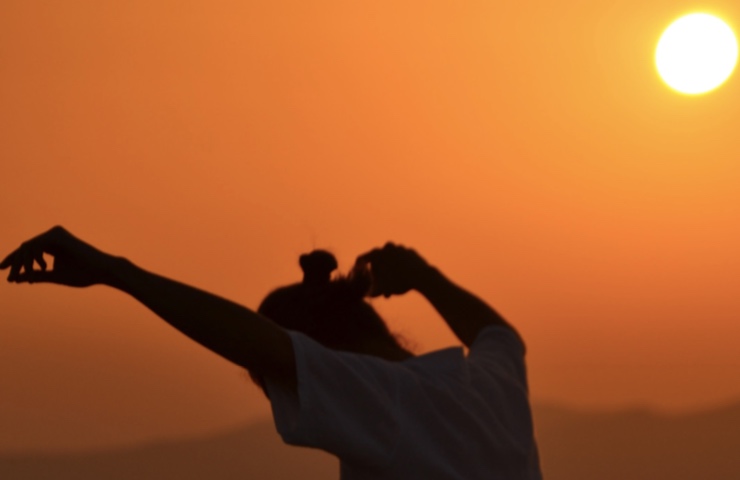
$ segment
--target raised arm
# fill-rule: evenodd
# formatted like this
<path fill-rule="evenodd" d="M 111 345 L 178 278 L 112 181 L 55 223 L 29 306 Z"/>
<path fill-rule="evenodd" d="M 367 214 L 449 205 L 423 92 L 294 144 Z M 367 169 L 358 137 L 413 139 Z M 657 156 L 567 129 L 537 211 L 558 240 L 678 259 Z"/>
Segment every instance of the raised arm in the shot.
<path fill-rule="evenodd" d="M 84 287 L 99 284 L 111 286 L 129 294 L 181 332 L 212 351 L 258 375 L 267 375 L 285 380 L 289 387 L 295 388 L 296 379 L 293 348 L 288 334 L 273 322 L 240 305 L 207 292 L 141 269 L 124 258 L 111 256 L 78 239 L 61 227 L 55 228 L 26 242 L 0 263 L 0 269 L 11 268 L 7 281 L 19 283 L 37 283 L 46 282 L 75 287 Z M 43 257 L 44 252 L 54 257 L 54 269 L 49 271 Z M 33 269 L 36 262 L 42 270 Z"/>
<path fill-rule="evenodd" d="M 510 324 L 491 307 L 479 298 L 446 278 L 437 268 L 430 268 L 428 274 L 424 276 L 416 288 L 434 307 L 444 319 L 463 344 L 470 347 L 482 329 L 490 325 L 502 325 L 515 330 Z"/>
<path fill-rule="evenodd" d="M 490 325 L 501 325 L 514 329 L 493 308 L 471 293 L 449 280 L 437 269 L 431 266 L 419 255 L 414 250 L 388 243 L 381 249 L 376 249 L 358 258 L 356 268 L 369 268 L 373 279 L 370 296 L 388 296 L 402 294 L 412 289 L 416 290 L 426 298 L 443 318 L 462 343 L 470 347 L 482 329 Z"/>

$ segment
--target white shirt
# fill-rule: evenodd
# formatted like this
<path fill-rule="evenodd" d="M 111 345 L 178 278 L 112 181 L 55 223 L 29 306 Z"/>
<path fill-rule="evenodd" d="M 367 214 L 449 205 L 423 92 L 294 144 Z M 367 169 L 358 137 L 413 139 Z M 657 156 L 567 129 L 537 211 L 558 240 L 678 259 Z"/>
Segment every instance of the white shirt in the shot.
<path fill-rule="evenodd" d="M 490 326 L 481 331 L 465 357 L 462 347 L 446 348 L 400 362 L 388 361 L 377 357 L 328 349 L 301 333 L 290 332 L 295 353 L 298 385 L 297 396 L 265 378 L 277 430 L 286 443 L 322 449 L 339 457 L 342 480 L 396 479 L 453 480 L 540 480 L 541 476 L 528 397 L 523 344 L 508 327 Z"/>

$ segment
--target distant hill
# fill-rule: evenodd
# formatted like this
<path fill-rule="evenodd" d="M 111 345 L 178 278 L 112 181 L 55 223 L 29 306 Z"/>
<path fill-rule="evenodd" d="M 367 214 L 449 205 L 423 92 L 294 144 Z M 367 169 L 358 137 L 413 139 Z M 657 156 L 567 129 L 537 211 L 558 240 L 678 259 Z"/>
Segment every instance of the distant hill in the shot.
<path fill-rule="evenodd" d="M 0 480 L 219 480 L 231 480 L 338 479 L 338 463 L 333 457 L 320 451 L 286 446 L 281 441 L 271 421 L 263 422 L 213 437 L 165 443 L 152 444 L 134 448 L 84 454 L 39 455 L 0 457 Z"/>
<path fill-rule="evenodd" d="M 611 412 L 581 412 L 565 408 L 544 405 L 534 408 L 544 473 L 547 480 L 737 480 L 740 476 L 740 405 L 682 416 L 665 416 L 639 410 Z M 0 478 L 4 480 L 166 480 L 287 479 L 323 480 L 339 478 L 336 459 L 319 451 L 289 447 L 282 444 L 270 420 L 217 436 L 185 441 L 146 445 L 137 448 L 85 454 L 0 456 Z"/>
<path fill-rule="evenodd" d="M 661 415 L 645 410 L 632 410 L 611 412 L 581 412 L 550 406 L 540 406 L 535 409 L 535 420 L 543 468 L 547 480 L 706 480 L 736 480 L 740 478 L 740 403 L 722 408 L 683 415 Z"/>

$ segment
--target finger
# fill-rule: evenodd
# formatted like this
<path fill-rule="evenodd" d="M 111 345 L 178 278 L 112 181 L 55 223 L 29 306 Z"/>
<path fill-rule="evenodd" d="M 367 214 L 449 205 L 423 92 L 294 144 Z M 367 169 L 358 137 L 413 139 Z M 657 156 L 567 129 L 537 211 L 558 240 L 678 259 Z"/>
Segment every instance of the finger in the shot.
<path fill-rule="evenodd" d="M 378 268 L 376 264 L 376 266 L 371 272 L 371 282 L 369 294 L 370 297 L 378 297 L 382 295 L 387 298 L 389 293 L 388 285 L 386 285 L 387 281 L 387 275 L 384 274 L 382 268 Z"/>
<path fill-rule="evenodd" d="M 32 252 L 29 246 L 26 246 L 22 251 L 22 256 L 23 266 L 26 273 L 33 272 L 34 268 L 33 269 L 34 263 L 34 257 Z"/>
<path fill-rule="evenodd" d="M 36 283 L 55 283 L 57 277 L 56 272 L 52 271 L 43 271 L 31 270 L 18 275 L 16 278 L 16 283 L 27 283 L 31 284 Z"/>
<path fill-rule="evenodd" d="M 359 256 L 358 256 L 355 262 L 355 265 L 361 265 L 363 266 L 373 262 L 381 253 L 381 249 L 376 248 Z"/>
<path fill-rule="evenodd" d="M 34 257 L 36 262 L 38 263 L 42 270 L 42 271 L 46 271 L 47 269 L 47 263 L 43 257 L 43 253 L 43 251 L 36 252 Z"/>
<path fill-rule="evenodd" d="M 15 281 L 19 274 L 21 269 L 22 264 L 22 260 L 20 255 L 15 255 L 13 259 L 11 264 L 11 268 L 8 277 L 8 281 L 11 282 Z"/>
<path fill-rule="evenodd" d="M 0 265 L 0 269 L 5 269 L 11 266 L 14 256 L 18 254 L 18 249 L 16 249 L 8 255 L 5 258 Z"/>
<path fill-rule="evenodd" d="M 388 242 L 381 248 L 377 248 L 370 251 L 362 255 L 357 258 L 357 262 L 368 263 L 375 263 L 386 259 L 395 252 L 399 250 L 399 246 L 392 242 Z"/>

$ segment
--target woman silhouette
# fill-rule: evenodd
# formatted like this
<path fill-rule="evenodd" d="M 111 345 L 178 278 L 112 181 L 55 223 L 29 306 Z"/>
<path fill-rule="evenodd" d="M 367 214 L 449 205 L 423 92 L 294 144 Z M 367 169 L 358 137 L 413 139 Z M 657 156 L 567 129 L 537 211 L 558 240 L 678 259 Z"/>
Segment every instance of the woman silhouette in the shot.
<path fill-rule="evenodd" d="M 391 243 L 360 256 L 348 277 L 330 278 L 337 265 L 333 255 L 320 250 L 300 257 L 304 277 L 301 283 L 277 289 L 266 297 L 256 312 L 212 294 L 141 269 L 125 258 L 109 255 L 80 240 L 59 226 L 22 244 L 0 264 L 0 269 L 10 268 L 8 281 L 20 283 L 48 282 L 77 287 L 105 284 L 130 294 L 184 334 L 231 361 L 247 369 L 270 399 L 276 427 L 286 443 L 324 449 L 340 458 L 341 479 L 528 479 L 541 479 L 528 397 L 523 343 L 514 329 L 488 305 L 446 278 L 414 251 Z M 413 289 L 421 293 L 434 307 L 469 351 L 455 347 L 416 356 L 400 345 L 364 297 L 401 295 Z M 43 253 L 54 256 L 54 270 L 47 269 Z"/>

